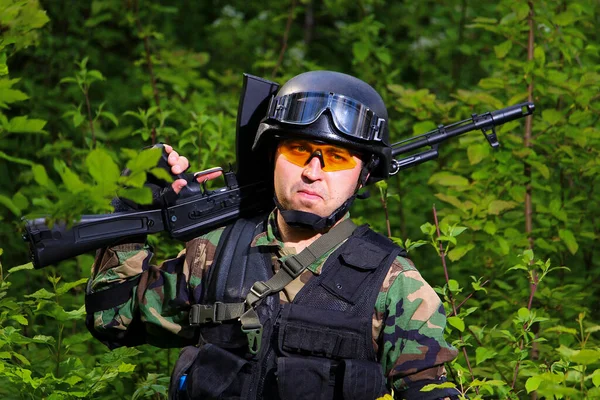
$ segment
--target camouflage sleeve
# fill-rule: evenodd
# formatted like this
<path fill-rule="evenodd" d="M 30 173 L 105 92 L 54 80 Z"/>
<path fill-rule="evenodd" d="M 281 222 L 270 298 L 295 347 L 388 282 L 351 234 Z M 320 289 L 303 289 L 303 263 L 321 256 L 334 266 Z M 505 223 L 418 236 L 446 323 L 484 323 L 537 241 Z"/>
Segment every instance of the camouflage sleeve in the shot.
<path fill-rule="evenodd" d="M 201 284 L 202 276 L 210 266 L 223 229 L 221 228 L 188 242 L 185 249 L 175 258 L 167 260 L 158 266 L 150 265 L 153 254 L 149 247 L 141 244 L 125 244 L 105 249 L 98 254 L 93 267 L 92 275 L 87 290 L 88 294 L 111 293 L 107 298 L 124 298 L 117 304 L 88 314 L 88 327 L 95 336 L 111 347 L 148 343 L 160 347 L 177 347 L 193 342 L 195 335 L 194 329 L 187 324 L 190 304 L 195 303 L 201 295 Z M 127 293 L 119 293 L 119 285 L 134 280 L 138 283 Z"/>
<path fill-rule="evenodd" d="M 421 398 L 420 388 L 428 384 L 445 382 L 446 374 L 444 363 L 455 358 L 458 351 L 446 342 L 443 335 L 446 324 L 445 312 L 441 301 L 433 289 L 423 278 L 408 258 L 398 257 L 392 265 L 378 299 L 377 311 L 383 312 L 383 328 L 380 338 L 381 348 L 380 359 L 385 373 L 394 391 L 394 397 L 401 399 Z M 446 389 L 434 394 L 437 398 L 458 395 L 459 391 Z"/>

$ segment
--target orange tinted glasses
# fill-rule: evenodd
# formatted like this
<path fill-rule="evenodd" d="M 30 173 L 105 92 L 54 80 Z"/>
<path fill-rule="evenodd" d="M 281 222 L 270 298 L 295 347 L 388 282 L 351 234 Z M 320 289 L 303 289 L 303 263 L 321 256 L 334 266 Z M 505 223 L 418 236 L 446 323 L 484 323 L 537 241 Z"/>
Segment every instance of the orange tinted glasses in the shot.
<path fill-rule="evenodd" d="M 298 166 L 303 167 L 309 163 L 313 157 L 317 157 L 320 161 L 322 170 L 326 172 L 331 172 L 345 170 L 354 168 L 357 164 L 351 151 L 341 147 L 316 143 L 305 140 L 285 140 L 279 144 L 279 152 L 290 162 Z"/>

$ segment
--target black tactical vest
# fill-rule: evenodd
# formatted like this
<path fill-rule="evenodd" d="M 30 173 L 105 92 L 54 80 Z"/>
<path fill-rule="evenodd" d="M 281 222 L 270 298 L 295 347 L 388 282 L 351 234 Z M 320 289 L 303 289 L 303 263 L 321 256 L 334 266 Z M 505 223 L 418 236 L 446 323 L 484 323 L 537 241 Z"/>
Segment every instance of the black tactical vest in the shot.
<path fill-rule="evenodd" d="M 254 356 L 248 352 L 248 341 L 237 320 L 227 321 L 221 324 L 206 324 L 201 327 L 199 345 L 185 347 L 173 372 L 169 398 L 174 399 L 324 399 L 372 400 L 386 393 L 386 381 L 372 344 L 372 318 L 374 306 L 384 278 L 396 256 L 406 253 L 386 238 L 372 231 L 363 225 L 327 259 L 321 274 L 312 278 L 299 292 L 292 303 L 280 305 L 278 292 L 265 299 L 256 309 L 263 327 L 261 352 Z M 262 247 L 250 247 L 250 242 L 259 233 L 265 231 L 266 217 L 259 220 L 239 220 L 225 230 L 218 246 L 215 260 L 202 284 L 203 290 L 199 304 L 230 303 L 243 302 L 250 288 L 255 282 L 268 280 L 273 274 L 271 255 Z M 180 386 L 184 374 L 185 383 Z"/>

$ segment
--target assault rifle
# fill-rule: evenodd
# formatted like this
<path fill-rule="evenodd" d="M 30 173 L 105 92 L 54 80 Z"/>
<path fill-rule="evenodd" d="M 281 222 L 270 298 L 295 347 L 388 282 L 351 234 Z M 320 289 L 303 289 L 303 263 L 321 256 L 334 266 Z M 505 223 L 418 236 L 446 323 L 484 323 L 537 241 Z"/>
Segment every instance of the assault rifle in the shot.
<path fill-rule="evenodd" d="M 249 216 L 268 211 L 274 207 L 273 201 L 272 175 L 267 160 L 259 158 L 250 151 L 260 121 L 266 113 L 269 100 L 278 90 L 278 84 L 246 74 L 238 111 L 236 139 L 237 172 L 229 171 L 224 173 L 225 187 L 214 190 L 207 190 L 193 179 L 180 175 L 189 181 L 173 204 L 159 209 L 116 213 L 103 215 L 83 215 L 80 221 L 69 227 L 63 223 L 56 223 L 51 229 L 47 226 L 45 218 L 26 220 L 24 238 L 29 244 L 31 260 L 35 268 L 42 268 L 89 251 L 109 246 L 129 238 L 165 231 L 174 239 L 186 241 L 229 223 L 240 217 Z M 388 174 L 393 175 L 406 168 L 434 159 L 438 156 L 438 144 L 450 138 L 475 130 L 481 130 L 493 149 L 499 146 L 495 130 L 498 125 L 532 114 L 535 108 L 533 103 L 529 102 L 482 114 L 473 114 L 470 118 L 447 126 L 439 125 L 436 129 L 422 135 L 413 137 L 392 145 L 392 157 L 396 157 L 426 147 L 430 149 L 399 159 L 392 159 Z M 162 162 L 167 162 L 164 152 Z"/>

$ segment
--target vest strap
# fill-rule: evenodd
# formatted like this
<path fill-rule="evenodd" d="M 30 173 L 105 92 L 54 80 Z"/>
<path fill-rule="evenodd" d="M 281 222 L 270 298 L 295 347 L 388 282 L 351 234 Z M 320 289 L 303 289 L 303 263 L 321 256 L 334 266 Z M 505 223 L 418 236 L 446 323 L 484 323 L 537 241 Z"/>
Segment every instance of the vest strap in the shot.
<path fill-rule="evenodd" d="M 195 325 L 210 323 L 220 323 L 223 321 L 239 318 L 244 313 L 245 307 L 245 303 L 230 303 L 216 302 L 213 304 L 196 304 L 192 305 L 189 316 L 189 324 L 194 326 Z"/>
<path fill-rule="evenodd" d="M 354 231 L 357 227 L 350 219 L 346 219 L 335 226 L 328 232 L 324 234 L 298 254 L 290 257 L 283 263 L 282 267 L 272 278 L 265 282 L 256 282 L 252 287 L 246 298 L 246 303 L 249 309 L 239 317 L 242 325 L 242 331 L 247 334 L 249 342 L 249 351 L 253 354 L 257 354 L 260 350 L 261 344 L 257 337 L 262 336 L 262 325 L 255 308 L 263 299 L 269 295 L 280 291 L 302 273 L 311 264 L 338 245 L 351 236 Z"/>

